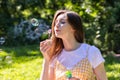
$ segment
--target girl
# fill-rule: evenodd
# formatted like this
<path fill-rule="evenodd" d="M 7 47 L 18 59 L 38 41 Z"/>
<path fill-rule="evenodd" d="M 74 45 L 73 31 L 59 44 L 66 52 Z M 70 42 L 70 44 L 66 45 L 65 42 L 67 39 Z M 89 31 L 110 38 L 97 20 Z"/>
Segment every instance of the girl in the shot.
<path fill-rule="evenodd" d="M 90 46 L 89 44 L 84 43 L 84 36 L 82 22 L 80 16 L 76 13 L 72 11 L 62 10 L 58 10 L 55 15 L 52 24 L 52 34 L 51 39 L 46 40 L 41 42 L 40 45 L 40 50 L 42 53 L 44 57 L 43 68 L 41 75 L 41 79 L 39 80 L 97 80 L 107 80 L 106 73 L 104 67 L 104 60 L 99 50 L 99 49 L 94 46 Z M 66 76 L 66 72 L 69 71 L 71 76 Z"/>

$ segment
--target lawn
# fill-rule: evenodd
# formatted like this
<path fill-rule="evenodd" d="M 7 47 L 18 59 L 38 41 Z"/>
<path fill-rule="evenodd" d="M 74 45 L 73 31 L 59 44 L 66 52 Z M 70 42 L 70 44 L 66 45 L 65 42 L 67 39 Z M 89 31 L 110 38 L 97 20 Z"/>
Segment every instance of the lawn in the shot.
<path fill-rule="evenodd" d="M 6 47 L 3 47 L 0 52 L 0 80 L 38 80 L 40 76 L 40 73 L 42 66 L 41 67 L 42 61 L 42 56 L 40 52 L 39 51 L 39 45 L 31 45 L 33 46 L 28 46 L 12 47 L 13 48 L 8 47 L 4 48 Z"/>
<path fill-rule="evenodd" d="M 39 51 L 39 45 L 30 45 L 32 46 L 27 46 L 11 47 L 4 47 L 0 48 L 0 80 L 39 80 L 40 77 L 40 73 L 42 68 L 42 62 L 43 58 L 40 52 Z M 105 63 L 105 67 L 107 72 L 107 76 L 109 80 L 120 80 L 120 59 L 118 58 L 113 57 L 112 54 L 110 55 L 103 55 L 106 61 Z"/>

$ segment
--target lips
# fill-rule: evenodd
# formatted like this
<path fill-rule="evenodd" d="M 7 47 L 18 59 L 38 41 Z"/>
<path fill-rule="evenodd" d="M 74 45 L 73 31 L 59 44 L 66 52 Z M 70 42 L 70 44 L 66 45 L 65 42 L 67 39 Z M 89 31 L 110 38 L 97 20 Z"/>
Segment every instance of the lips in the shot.
<path fill-rule="evenodd" d="M 61 30 L 56 30 L 56 32 L 57 32 Z"/>
<path fill-rule="evenodd" d="M 54 31 L 59 32 L 61 30 L 56 30 Z"/>

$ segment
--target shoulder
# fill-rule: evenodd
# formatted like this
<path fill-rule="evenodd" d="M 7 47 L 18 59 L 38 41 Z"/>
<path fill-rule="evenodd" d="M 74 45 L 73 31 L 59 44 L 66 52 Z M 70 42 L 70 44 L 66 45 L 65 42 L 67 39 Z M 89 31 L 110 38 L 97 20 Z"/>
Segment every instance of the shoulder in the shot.
<path fill-rule="evenodd" d="M 93 68 L 95 68 L 101 63 L 105 61 L 103 57 L 102 56 L 101 52 L 96 46 L 92 45 L 88 45 L 88 50 L 87 55 L 88 53 L 88 59 L 90 62 Z"/>
<path fill-rule="evenodd" d="M 90 45 L 89 51 L 90 53 L 95 54 L 102 53 L 100 51 L 96 46 L 92 45 L 91 47 Z"/>
<path fill-rule="evenodd" d="M 89 51 L 87 52 L 93 52 L 91 53 L 100 52 L 100 51 L 96 46 L 85 43 L 83 43 L 82 48 L 84 48 L 84 49 Z"/>
<path fill-rule="evenodd" d="M 101 52 L 96 46 L 87 44 L 87 51 L 88 57 L 92 57 L 90 58 L 95 57 L 96 57 L 102 54 L 101 53 Z"/>
<path fill-rule="evenodd" d="M 89 52 L 87 53 L 91 55 L 98 54 L 100 53 L 101 54 L 100 50 L 96 47 L 96 46 L 85 43 L 82 43 L 81 49 L 87 52 Z"/>

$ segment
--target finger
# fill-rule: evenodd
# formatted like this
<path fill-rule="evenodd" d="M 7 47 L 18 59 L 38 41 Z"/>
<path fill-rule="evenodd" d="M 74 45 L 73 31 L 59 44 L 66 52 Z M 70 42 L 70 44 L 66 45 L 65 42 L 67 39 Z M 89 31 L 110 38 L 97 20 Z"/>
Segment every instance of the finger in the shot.
<path fill-rule="evenodd" d="M 48 51 L 50 47 L 48 46 L 44 46 L 44 48 L 43 46 L 41 50 L 44 52 L 47 52 Z"/>
<path fill-rule="evenodd" d="M 43 42 L 40 42 L 40 46 L 44 45 L 45 43 L 45 41 L 41 41 Z"/>
<path fill-rule="evenodd" d="M 40 47 L 40 51 L 43 53 L 48 53 L 49 49 L 50 51 L 50 46 L 42 46 L 44 47 Z"/>
<path fill-rule="evenodd" d="M 45 43 L 49 45 L 53 44 L 52 43 L 52 40 L 51 39 L 47 39 L 46 41 L 45 39 Z"/>
<path fill-rule="evenodd" d="M 52 42 L 50 41 L 52 40 L 46 40 L 45 43 L 46 44 L 49 46 L 50 46 Z"/>
<path fill-rule="evenodd" d="M 45 43 L 40 46 L 41 49 L 46 49 L 48 46 L 50 48 L 51 47 L 50 43 L 45 42 Z"/>
<path fill-rule="evenodd" d="M 47 45 L 46 42 L 47 41 L 43 41 L 41 42 L 40 43 L 40 47 L 45 47 Z"/>
<path fill-rule="evenodd" d="M 46 46 L 48 47 L 46 47 L 43 49 L 41 50 L 43 51 L 41 51 L 44 57 L 47 58 L 49 57 L 49 53 L 50 47 Z"/>
<path fill-rule="evenodd" d="M 47 48 L 49 46 L 46 44 L 44 44 L 40 46 L 40 50 L 43 50 Z"/>
<path fill-rule="evenodd" d="M 46 52 L 49 52 L 51 48 L 49 45 L 47 50 L 46 48 Z"/>

